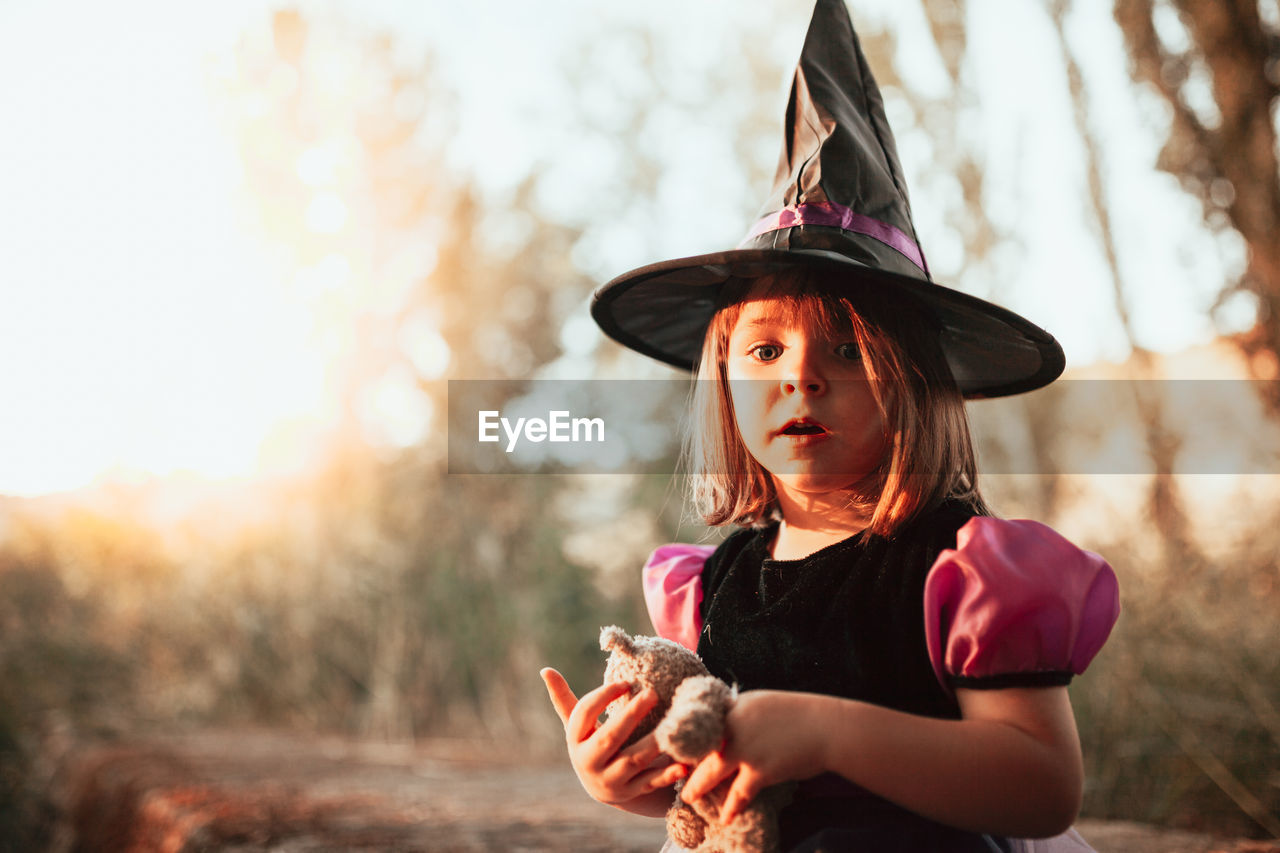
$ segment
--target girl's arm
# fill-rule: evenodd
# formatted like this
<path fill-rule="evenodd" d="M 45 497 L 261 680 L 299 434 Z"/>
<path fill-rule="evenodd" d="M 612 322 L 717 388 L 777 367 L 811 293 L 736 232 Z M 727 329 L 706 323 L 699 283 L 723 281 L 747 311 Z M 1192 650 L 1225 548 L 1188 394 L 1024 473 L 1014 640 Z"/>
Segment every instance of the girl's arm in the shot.
<path fill-rule="evenodd" d="M 623 749 L 625 741 L 658 701 L 657 694 L 649 688 L 632 697 L 622 713 L 614 715 L 603 725 L 597 724 L 598 718 L 612 701 L 630 691 L 626 684 L 605 684 L 578 699 L 558 670 L 547 668 L 541 673 L 556 711 L 564 725 L 570 761 L 584 789 L 596 800 L 636 814 L 658 817 L 664 816 L 674 800 L 673 784 L 687 775 L 687 768 L 663 759 L 652 732 Z"/>
<path fill-rule="evenodd" d="M 681 796 L 690 801 L 704 795 L 723 780 L 737 773 L 724 809 L 730 818 L 763 788 L 777 782 L 833 772 L 878 795 L 930 819 L 962 829 L 1018 837 L 1048 837 L 1066 830 L 1075 819 L 1082 798 L 1083 770 L 1077 731 L 1065 687 L 986 690 L 956 690 L 963 716 L 962 720 L 941 720 L 904 713 L 865 703 L 816 694 L 769 691 L 743 692 L 729 718 L 730 736 L 725 751 L 706 757 L 691 774 Z"/>

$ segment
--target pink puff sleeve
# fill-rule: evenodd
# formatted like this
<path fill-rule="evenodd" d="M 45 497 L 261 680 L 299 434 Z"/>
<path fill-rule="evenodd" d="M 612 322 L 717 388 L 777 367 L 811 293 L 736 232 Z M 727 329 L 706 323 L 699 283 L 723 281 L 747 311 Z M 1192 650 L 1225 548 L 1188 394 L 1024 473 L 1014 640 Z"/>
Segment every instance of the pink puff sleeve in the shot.
<path fill-rule="evenodd" d="M 658 635 L 677 642 L 695 651 L 702 626 L 699 606 L 703 597 L 701 575 L 703 566 L 716 547 L 684 544 L 672 544 L 659 547 L 650 556 L 643 569 L 643 587 L 646 604 L 651 620 Z"/>
<path fill-rule="evenodd" d="M 1118 582 L 1110 566 L 1098 555 L 1078 548 L 1045 525 L 1032 521 L 975 517 L 957 532 L 957 548 L 940 553 L 927 578 L 924 593 L 926 640 L 936 676 L 946 689 L 1063 685 L 1082 672 L 1104 644 L 1119 614 Z"/>

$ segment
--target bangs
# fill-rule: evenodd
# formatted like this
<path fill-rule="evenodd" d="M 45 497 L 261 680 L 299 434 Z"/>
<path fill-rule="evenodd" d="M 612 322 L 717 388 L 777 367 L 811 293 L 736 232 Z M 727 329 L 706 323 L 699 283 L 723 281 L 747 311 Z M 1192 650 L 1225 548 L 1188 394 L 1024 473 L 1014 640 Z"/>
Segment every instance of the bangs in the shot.
<path fill-rule="evenodd" d="M 733 279 L 722 288 L 719 301 L 723 307 L 716 312 L 708 332 L 707 341 L 726 342 L 737 322 L 745 305 L 751 302 L 769 300 L 771 314 L 784 323 L 797 325 L 811 332 L 830 337 L 856 336 L 858 330 L 854 319 L 860 313 L 848 296 L 839 295 L 824 287 L 810 274 L 798 270 L 752 279 Z"/>

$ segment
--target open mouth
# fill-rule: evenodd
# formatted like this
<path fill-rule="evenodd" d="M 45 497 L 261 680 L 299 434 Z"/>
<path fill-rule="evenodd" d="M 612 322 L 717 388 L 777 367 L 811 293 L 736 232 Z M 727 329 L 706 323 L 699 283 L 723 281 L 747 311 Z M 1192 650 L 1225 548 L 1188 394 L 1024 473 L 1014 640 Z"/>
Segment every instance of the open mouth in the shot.
<path fill-rule="evenodd" d="M 781 435 L 794 436 L 807 436 L 824 435 L 828 431 L 820 423 L 806 419 L 799 419 L 788 422 L 780 432 Z"/>

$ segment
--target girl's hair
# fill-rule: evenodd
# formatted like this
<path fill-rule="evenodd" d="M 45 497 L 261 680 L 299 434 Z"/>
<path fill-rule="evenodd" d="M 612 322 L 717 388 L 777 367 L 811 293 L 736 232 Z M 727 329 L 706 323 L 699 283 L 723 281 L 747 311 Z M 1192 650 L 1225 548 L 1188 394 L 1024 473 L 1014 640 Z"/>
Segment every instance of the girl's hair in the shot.
<path fill-rule="evenodd" d="M 706 524 L 760 527 L 780 517 L 772 477 L 749 453 L 738 431 L 726 373 L 728 341 L 746 300 L 771 299 L 782 321 L 803 323 L 828 335 L 850 335 L 859 348 L 874 399 L 886 429 L 887 451 L 876 470 L 850 491 L 850 504 L 871 511 L 870 531 L 888 537 L 909 520 L 949 498 L 963 502 L 979 515 L 991 514 L 977 488 L 976 462 L 962 396 L 940 348 L 938 323 L 901 292 L 885 295 L 883 288 L 842 282 L 838 292 L 822 287 L 818 275 L 797 270 L 758 279 L 733 279 L 722 288 L 719 308 L 707 331 L 692 394 L 693 420 L 685 450 L 691 475 L 693 507 Z"/>

